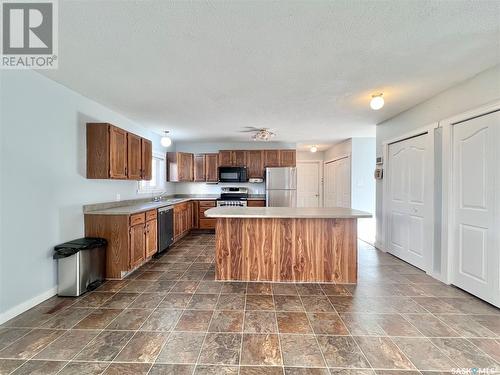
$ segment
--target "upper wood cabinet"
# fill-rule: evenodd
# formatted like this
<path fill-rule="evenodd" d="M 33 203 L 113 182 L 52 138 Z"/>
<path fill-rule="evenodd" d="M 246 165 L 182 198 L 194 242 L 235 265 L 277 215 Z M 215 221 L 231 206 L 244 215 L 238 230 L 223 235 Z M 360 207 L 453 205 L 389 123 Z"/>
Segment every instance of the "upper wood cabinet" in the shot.
<path fill-rule="evenodd" d="M 231 151 L 219 151 L 218 157 L 219 161 L 219 166 L 225 167 L 226 166 L 232 166 L 233 164 L 233 157 L 232 159 L 233 152 Z"/>
<path fill-rule="evenodd" d="M 135 180 L 140 180 L 142 176 L 142 162 L 141 141 L 140 137 L 130 133 L 127 133 L 127 178 Z"/>
<path fill-rule="evenodd" d="M 211 153 L 209 154 L 205 154 L 205 181 L 210 182 L 218 182 L 219 178 L 218 173 L 219 161 L 219 155 L 215 153 Z"/>
<path fill-rule="evenodd" d="M 239 166 L 243 167 L 246 166 L 247 160 L 247 152 L 243 150 L 220 150 L 219 153 L 219 166 Z"/>
<path fill-rule="evenodd" d="M 280 167 L 280 150 L 264 150 L 264 167 Z"/>
<path fill-rule="evenodd" d="M 94 179 L 123 179 L 140 180 L 151 175 L 151 169 L 152 149 L 151 142 L 108 123 L 87 123 L 86 135 L 87 151 L 87 178 Z M 150 161 L 146 160 L 147 155 Z"/>
<path fill-rule="evenodd" d="M 142 138 L 141 141 L 141 150 L 142 158 L 141 156 L 142 164 L 142 175 L 141 180 L 152 180 L 152 142 L 146 139 Z"/>
<path fill-rule="evenodd" d="M 194 181 L 199 182 L 207 181 L 206 180 L 206 158 L 205 154 L 195 154 L 194 157 Z"/>
<path fill-rule="evenodd" d="M 280 150 L 279 154 L 280 156 L 280 166 L 283 167 L 295 167 L 296 165 L 296 150 L 286 149 L 288 150 Z"/>
<path fill-rule="evenodd" d="M 179 182 L 194 181 L 194 155 L 190 153 L 178 152 L 168 152 L 167 155 L 167 180 L 171 182 Z"/>
<path fill-rule="evenodd" d="M 260 150 L 251 150 L 247 152 L 247 172 L 248 178 L 264 178 L 264 151 Z"/>

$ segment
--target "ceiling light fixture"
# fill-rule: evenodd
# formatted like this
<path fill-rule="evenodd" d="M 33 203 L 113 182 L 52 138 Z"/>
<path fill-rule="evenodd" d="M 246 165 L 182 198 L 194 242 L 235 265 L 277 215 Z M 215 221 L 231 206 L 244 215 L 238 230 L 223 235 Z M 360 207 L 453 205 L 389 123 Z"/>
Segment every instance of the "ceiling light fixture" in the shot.
<path fill-rule="evenodd" d="M 317 152 L 318 149 L 317 146 L 311 146 L 310 148 L 310 152 L 313 153 Z"/>
<path fill-rule="evenodd" d="M 372 95 L 372 98 L 370 102 L 370 106 L 373 110 L 377 110 L 381 109 L 384 105 L 384 103 L 383 94 L 381 93 L 377 94 Z"/>
<path fill-rule="evenodd" d="M 273 137 L 275 136 L 275 133 L 272 132 L 265 128 L 258 130 L 252 137 L 253 140 L 256 141 L 268 141 Z"/>
<path fill-rule="evenodd" d="M 170 131 L 164 131 L 165 135 L 161 137 L 161 138 L 160 142 L 163 147 L 169 147 L 172 143 L 172 141 L 170 137 L 168 136 L 169 132 Z"/>

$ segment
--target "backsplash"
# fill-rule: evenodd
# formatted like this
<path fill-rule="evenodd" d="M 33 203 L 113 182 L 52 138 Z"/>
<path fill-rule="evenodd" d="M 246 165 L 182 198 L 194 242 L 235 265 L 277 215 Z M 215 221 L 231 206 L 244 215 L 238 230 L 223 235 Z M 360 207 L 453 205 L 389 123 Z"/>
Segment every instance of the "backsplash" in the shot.
<path fill-rule="evenodd" d="M 219 194 L 222 187 L 234 186 L 237 187 L 247 187 L 249 191 L 249 194 L 265 194 L 265 183 L 222 183 L 214 184 L 195 182 L 184 182 L 182 183 L 175 183 L 175 194 Z"/>

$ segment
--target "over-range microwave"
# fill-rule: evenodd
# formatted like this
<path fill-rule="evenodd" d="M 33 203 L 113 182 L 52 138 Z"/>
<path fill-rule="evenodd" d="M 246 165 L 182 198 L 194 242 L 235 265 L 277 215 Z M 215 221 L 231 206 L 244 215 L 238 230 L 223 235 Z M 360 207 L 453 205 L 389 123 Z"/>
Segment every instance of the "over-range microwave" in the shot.
<path fill-rule="evenodd" d="M 247 169 L 244 167 L 219 167 L 219 182 L 247 182 Z"/>

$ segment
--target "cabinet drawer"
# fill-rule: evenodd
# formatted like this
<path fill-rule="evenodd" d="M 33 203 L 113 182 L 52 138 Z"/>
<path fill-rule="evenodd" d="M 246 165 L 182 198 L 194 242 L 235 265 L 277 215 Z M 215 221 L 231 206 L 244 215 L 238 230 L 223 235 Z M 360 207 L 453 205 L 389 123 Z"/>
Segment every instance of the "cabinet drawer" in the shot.
<path fill-rule="evenodd" d="M 264 200 L 248 200 L 247 203 L 248 207 L 265 207 L 266 205 L 266 201 Z"/>
<path fill-rule="evenodd" d="M 199 228 L 202 229 L 215 229 L 217 219 L 211 218 L 200 218 L 199 221 Z"/>
<path fill-rule="evenodd" d="M 146 221 L 155 220 L 157 219 L 157 210 L 151 210 L 146 212 Z"/>
<path fill-rule="evenodd" d="M 132 226 L 146 222 L 145 221 L 145 213 L 137 213 L 139 214 L 134 214 L 130 216 L 130 226 Z"/>
<path fill-rule="evenodd" d="M 199 206 L 202 207 L 215 207 L 216 205 L 216 201 L 199 201 Z"/>
<path fill-rule="evenodd" d="M 205 210 L 206 212 L 209 208 L 210 209 L 214 207 L 200 207 L 199 212 L 199 217 L 200 219 L 204 219 L 206 218 L 205 214 Z"/>

